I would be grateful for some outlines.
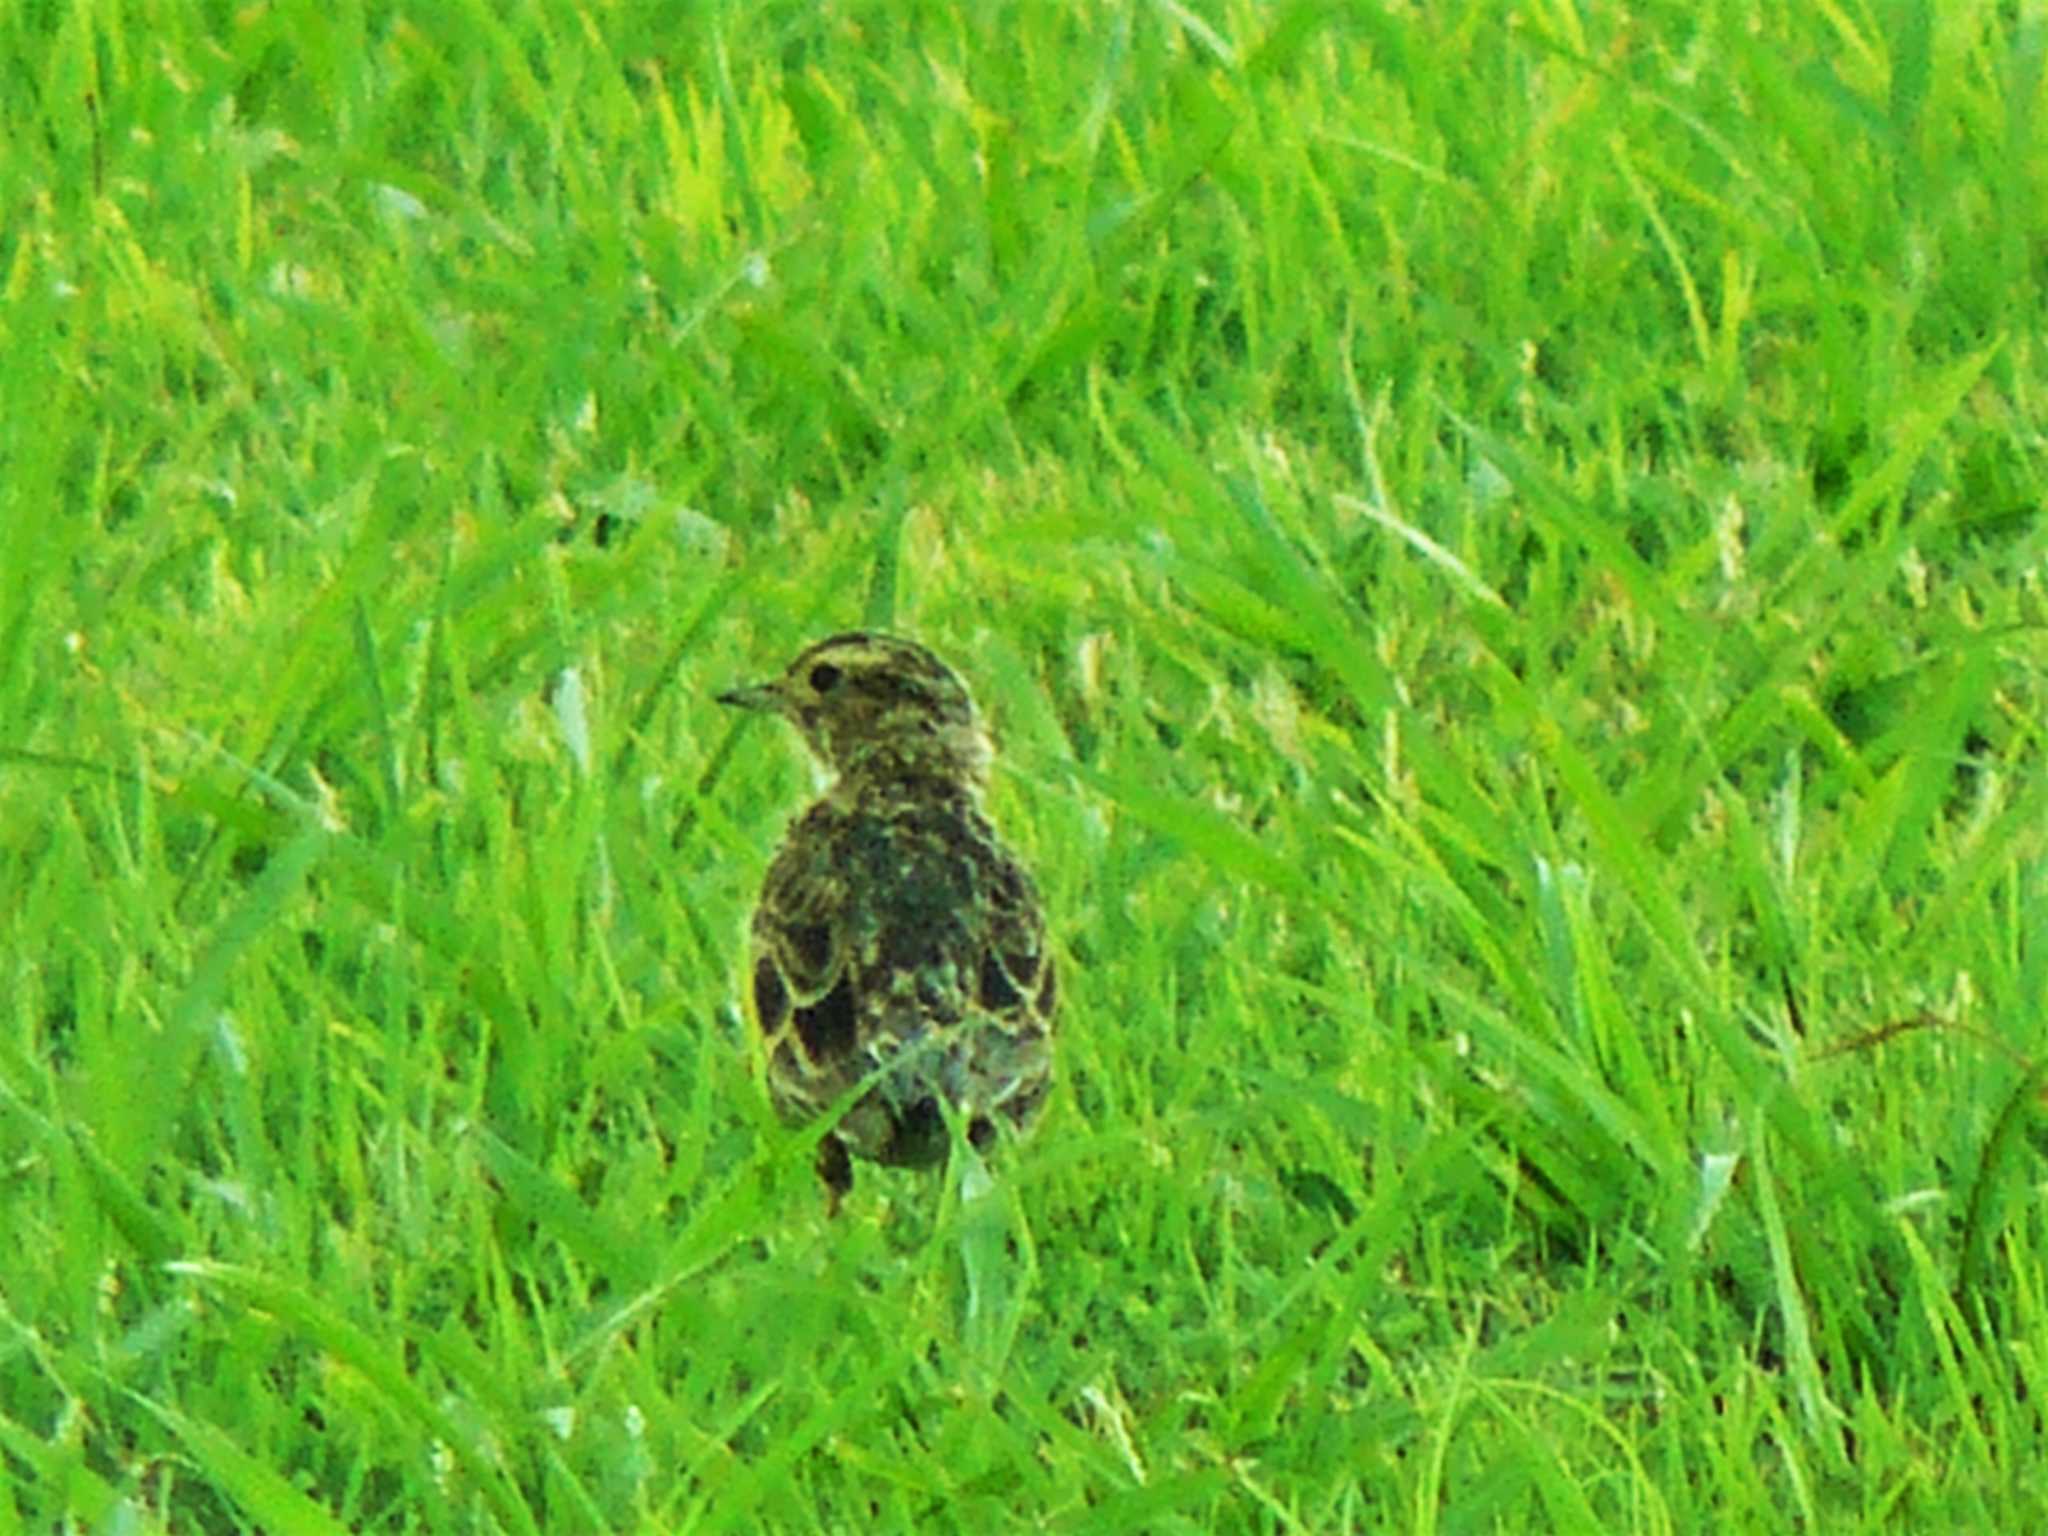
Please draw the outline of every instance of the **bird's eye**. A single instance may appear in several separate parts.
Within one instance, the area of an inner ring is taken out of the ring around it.
[[[829,663],[823,663],[814,667],[809,674],[808,681],[811,688],[816,694],[825,694],[835,688],[842,678],[841,669]]]

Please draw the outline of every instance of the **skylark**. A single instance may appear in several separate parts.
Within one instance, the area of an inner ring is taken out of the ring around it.
[[[834,1210],[852,1182],[851,1156],[896,1166],[930,1166],[946,1161],[949,1114],[962,1121],[975,1148],[987,1149],[1001,1121],[1021,1129],[1035,1116],[1048,1087],[1056,988],[1037,890],[982,811],[981,798],[991,754],[990,740],[963,681],[925,646],[886,635],[854,631],[809,645],[775,680],[721,694],[722,703],[783,715],[836,778],[822,797],[794,821],[769,868],[752,922],[751,988],[772,1098],[786,1122],[812,1122],[864,1083],[867,1087],[819,1144],[818,1166]]]

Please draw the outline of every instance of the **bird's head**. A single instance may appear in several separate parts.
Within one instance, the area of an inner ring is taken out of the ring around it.
[[[958,675],[927,648],[912,641],[873,632],[849,632],[822,639],[803,650],[779,677],[718,695],[719,703],[776,713],[793,722],[819,760],[847,781],[929,776],[977,784],[985,777],[991,746],[969,693]]]

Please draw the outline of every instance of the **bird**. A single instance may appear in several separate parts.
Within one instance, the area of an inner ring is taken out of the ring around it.
[[[721,704],[777,715],[791,723],[831,777],[820,798],[792,820],[767,869],[750,925],[749,986],[770,1099],[786,1125],[810,1126],[861,1090],[818,1143],[817,1166],[832,1214],[852,1187],[854,1157],[885,1166],[931,1168],[947,1162],[957,1120],[977,1154],[989,1151],[1004,1130],[1022,1133],[1037,1119],[1049,1090],[1058,988],[1041,898],[1031,875],[1000,837],[982,806],[994,747],[962,677],[924,644],[885,633],[852,630],[812,642],[774,679],[718,694]]]

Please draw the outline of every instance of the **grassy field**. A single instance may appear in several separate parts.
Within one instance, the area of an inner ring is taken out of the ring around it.
[[[2046,14],[2029,3],[1110,3],[395,4],[23,0],[0,22],[0,1532],[2023,1531],[2048,1526],[2048,671]],[[712,702],[817,635],[862,622],[921,636],[972,678],[1004,744],[993,809],[1046,890],[1066,985],[1060,1084],[1036,1137],[1002,1154],[993,1205],[938,1179],[866,1168],[836,1221],[757,1085],[739,1005],[744,922],[770,849],[814,782],[791,736]]]

